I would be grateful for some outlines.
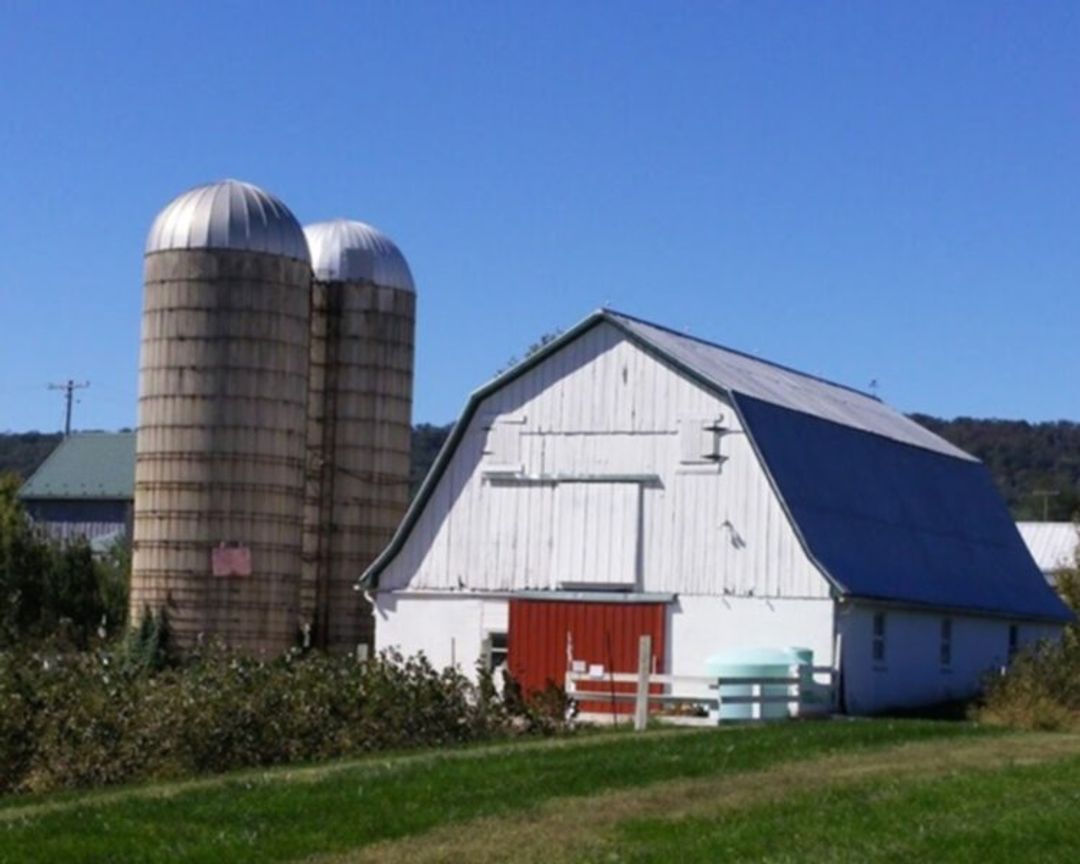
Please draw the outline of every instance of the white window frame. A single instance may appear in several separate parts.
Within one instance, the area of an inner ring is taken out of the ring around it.
[[[509,656],[509,634],[506,630],[493,631],[485,633],[482,645],[482,655],[485,669],[490,672],[496,672],[503,667],[508,668]],[[495,643],[502,642],[501,646]]]

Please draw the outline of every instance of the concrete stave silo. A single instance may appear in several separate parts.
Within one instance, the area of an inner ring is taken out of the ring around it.
[[[275,653],[294,644],[300,625],[300,589],[310,322],[310,261],[305,238],[295,218],[281,202],[250,184],[227,181],[190,190],[162,210],[147,241],[140,371],[131,611],[134,622],[147,610],[167,609],[174,635],[180,647],[191,647],[200,637],[218,638],[233,647],[253,653]]]
[[[370,605],[353,589],[357,577],[388,543],[407,506],[410,444],[415,316],[415,287],[406,261],[392,241],[370,226],[354,221],[336,220],[305,227],[313,266],[307,480],[301,613],[312,628],[312,643],[333,651],[351,650],[358,644],[373,645],[374,637]]]

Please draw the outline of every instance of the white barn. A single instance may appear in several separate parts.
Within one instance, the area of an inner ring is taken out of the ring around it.
[[[988,670],[999,667],[1024,643],[1056,635],[1071,614],[1042,578],[982,464],[871,396],[609,310],[601,310],[474,394],[389,546],[363,575],[360,584],[375,602],[378,645],[425,653],[437,665],[456,664],[468,671],[480,658],[509,651],[510,669],[531,687],[561,676],[571,633],[575,658],[634,669],[637,632],[653,633],[658,672],[705,675],[707,658],[727,649],[796,646],[813,649],[815,663],[839,669],[844,710],[861,713],[968,696]]]

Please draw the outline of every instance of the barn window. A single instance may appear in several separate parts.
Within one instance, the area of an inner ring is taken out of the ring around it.
[[[876,663],[884,663],[886,655],[886,617],[884,613],[876,613],[873,618],[872,660]]]
[[[944,668],[950,667],[952,659],[952,619],[946,618],[941,621],[940,642],[940,665]]]
[[[1008,632],[1008,656],[1010,660],[1016,655],[1019,650],[1019,627],[1015,624],[1010,624]]]
[[[723,459],[720,453],[720,442],[723,434],[727,431],[722,425],[722,418],[681,417],[678,422],[678,431],[680,458],[681,464],[693,464],[704,465],[721,463]]]
[[[488,671],[493,672],[506,665],[508,658],[508,634],[504,632],[489,632],[483,642],[482,653],[485,667]]]

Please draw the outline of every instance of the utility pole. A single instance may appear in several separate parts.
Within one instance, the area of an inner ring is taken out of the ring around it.
[[[88,388],[91,385],[89,381],[80,382],[76,383],[73,379],[69,379],[63,383],[51,383],[47,385],[49,390],[64,390],[66,403],[65,418],[64,436],[69,437],[71,430],[71,423],[73,399],[75,390]]]
[[[1041,497],[1043,501],[1043,522],[1048,521],[1048,505],[1050,497],[1055,497],[1061,494],[1060,491],[1056,490],[1036,489],[1031,492],[1031,495],[1036,498]]]

